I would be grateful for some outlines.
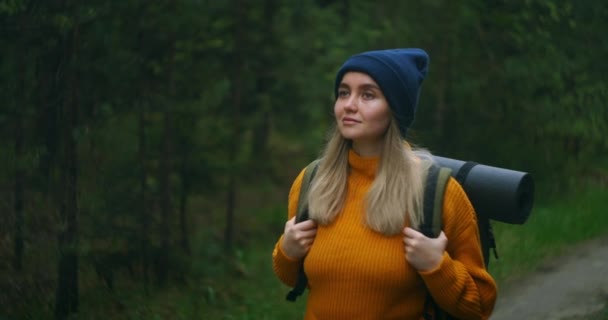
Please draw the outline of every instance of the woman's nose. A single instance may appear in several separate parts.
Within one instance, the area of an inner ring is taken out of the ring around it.
[[[357,104],[356,99],[354,95],[351,95],[345,102],[344,106],[344,110],[348,112],[356,112],[357,108]]]

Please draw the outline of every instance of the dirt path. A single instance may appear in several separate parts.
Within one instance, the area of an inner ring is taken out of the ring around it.
[[[583,317],[599,310],[608,304],[608,236],[604,238],[587,242],[571,250],[569,255],[555,259],[545,264],[534,273],[512,284],[504,291],[500,291],[494,313],[490,320],[528,319],[561,320]]]

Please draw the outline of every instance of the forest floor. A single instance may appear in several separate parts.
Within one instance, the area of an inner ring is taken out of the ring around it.
[[[532,273],[510,282],[503,288],[499,288],[499,295],[491,320],[529,319],[560,320],[608,319],[608,237],[604,237],[586,242],[568,249],[565,255],[548,260]]]

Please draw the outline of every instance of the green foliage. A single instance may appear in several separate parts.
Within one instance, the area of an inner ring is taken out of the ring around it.
[[[608,218],[603,213],[605,205],[605,200],[608,195],[608,188],[593,186],[581,186],[572,189],[569,195],[564,198],[542,198],[537,202],[528,222],[520,226],[495,223],[494,227],[500,260],[492,260],[490,264],[490,271],[499,283],[506,284],[512,279],[532,271],[548,258],[559,255],[578,243],[608,234]]]
[[[14,15],[21,12],[25,9],[26,5],[25,5],[24,1],[18,0],[2,0],[4,1],[0,1],[0,14],[13,15]]]
[[[586,320],[604,320],[608,319],[608,304],[607,304],[600,310],[594,313],[589,316],[585,317]],[[574,319],[569,319],[572,320],[576,320]]]

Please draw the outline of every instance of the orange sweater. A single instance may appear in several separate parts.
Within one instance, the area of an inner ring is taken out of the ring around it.
[[[496,284],[484,268],[482,255],[478,240],[479,236],[473,209],[461,186],[451,178],[446,187],[443,212],[444,231],[448,240],[447,248],[439,267],[429,272],[418,272],[406,262],[402,235],[387,237],[373,231],[365,225],[365,196],[373,181],[378,163],[378,158],[362,158],[350,150],[349,155],[350,170],[345,204],[343,209],[330,225],[319,225],[314,244],[305,259],[304,267],[308,278],[309,291],[305,319],[401,319],[421,319],[427,290],[429,290],[439,305],[456,317],[464,319],[486,319],[490,316],[496,297]],[[279,279],[289,286],[295,286],[300,261],[289,258],[280,248],[282,237],[276,243],[273,253],[273,268]],[[303,174],[301,173],[294,182],[289,195],[288,220],[295,216]]]

